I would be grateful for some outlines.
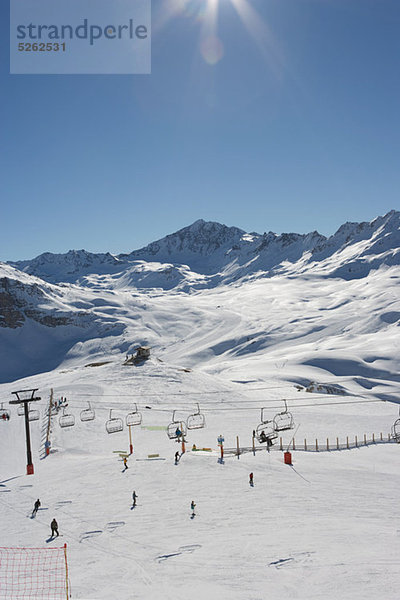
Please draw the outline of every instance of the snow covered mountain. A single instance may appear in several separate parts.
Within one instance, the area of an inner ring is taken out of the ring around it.
[[[8,263],[24,272],[34,275],[50,282],[60,282],[58,281],[72,282],[89,273],[111,273],[124,267],[120,260],[109,253],[91,253],[83,250],[71,250],[64,254],[55,254],[48,252],[42,254],[31,260],[12,262]]]
[[[248,234],[239,229],[200,221],[129,255],[91,254],[84,251],[71,251],[64,255],[44,254],[31,261],[0,265],[0,381],[8,381],[61,366],[68,367],[98,361],[119,360],[139,344],[150,345],[158,359],[192,368],[198,368],[233,379],[247,378],[251,371],[256,381],[275,364],[286,364],[283,377],[287,381],[303,383],[316,378],[351,376],[369,386],[375,385],[371,380],[397,381],[400,311],[398,284],[400,277],[400,212],[392,212],[369,223],[346,223],[330,239],[317,234]],[[375,357],[372,347],[380,348]]]
[[[168,289],[182,284],[185,289],[191,286],[214,286],[223,282],[227,283],[242,277],[261,277],[282,274],[311,273],[348,279],[363,277],[372,269],[376,269],[383,265],[390,266],[400,264],[400,213],[395,210],[368,223],[347,223],[341,226],[335,234],[327,238],[314,231],[308,234],[285,233],[278,235],[272,232],[262,234],[245,232],[237,228],[200,220],[143,248],[130,253],[113,256],[109,253],[95,254],[82,250],[59,254],[45,253],[32,260],[20,261],[10,264],[20,270],[50,282],[78,282],[82,285],[91,283],[87,276],[119,274],[127,280],[126,273],[130,273],[131,284],[139,288],[157,287]]]

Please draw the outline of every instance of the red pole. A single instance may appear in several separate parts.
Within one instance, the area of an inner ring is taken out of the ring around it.
[[[134,454],[133,453],[133,445],[132,440],[131,425],[128,426],[129,430],[129,434],[130,448],[130,455]]]

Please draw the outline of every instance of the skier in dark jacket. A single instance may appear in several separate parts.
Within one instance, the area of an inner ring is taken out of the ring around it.
[[[179,456],[179,451],[176,451],[175,456],[175,465],[177,465],[179,461],[180,455]]]
[[[137,495],[135,491],[133,491],[132,496],[132,500],[133,502],[132,507],[136,507],[136,500],[138,496]]]
[[[38,511],[39,507],[40,509],[41,504],[39,499],[37,499],[34,504],[34,508],[32,512],[32,517],[34,517]]]
[[[195,513],[194,512],[196,505],[194,501],[192,499],[191,505],[192,515],[193,517]]]
[[[249,483],[251,487],[252,485],[252,488],[254,484],[253,479],[253,474],[252,471],[249,475]]]
[[[51,523],[51,537],[55,537],[55,533],[57,537],[58,536],[59,536],[58,528],[58,524],[55,518],[54,517]]]

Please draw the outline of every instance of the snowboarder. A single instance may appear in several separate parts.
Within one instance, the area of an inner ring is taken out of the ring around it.
[[[37,512],[41,505],[40,501],[41,500],[37,499],[34,504],[34,508],[32,512],[32,517],[35,517]]]
[[[195,515],[195,512],[194,512],[196,505],[194,501],[192,499],[191,503],[192,517],[196,516]]]
[[[54,517],[51,523],[51,536],[52,538],[55,537],[55,533],[58,537],[59,535],[58,528],[58,524],[55,518]]]
[[[133,491],[132,496],[132,507],[135,507],[136,505],[136,500],[138,496],[137,495],[135,491]]]
[[[249,483],[252,488],[254,485],[253,479],[253,475],[252,471],[249,475]]]
[[[176,451],[175,456],[175,465],[177,465],[179,461],[180,456],[179,451]]]
[[[124,467],[124,471],[128,469],[127,458],[128,457],[124,457],[123,459]]]

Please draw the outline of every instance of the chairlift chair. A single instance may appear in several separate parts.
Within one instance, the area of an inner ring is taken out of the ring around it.
[[[398,443],[400,443],[400,418],[398,418],[395,422],[392,427],[392,438]],[[400,408],[399,410],[399,416],[400,414]]]
[[[275,429],[278,433],[279,432],[292,429],[294,428],[294,420],[292,414],[288,410],[287,403],[284,399],[285,406],[285,410],[275,415],[273,420]]]
[[[66,407],[64,407],[62,416],[59,419],[59,424],[61,428],[66,428],[71,427],[75,425],[75,417],[73,414],[69,413],[66,412]]]
[[[175,415],[176,411],[173,412],[172,422],[168,425],[167,430],[167,434],[170,440],[171,439],[177,439],[183,435],[183,437],[185,437],[187,433],[187,427],[185,421],[176,420]],[[178,435],[177,431],[178,433],[179,430],[182,434]]]
[[[91,405],[89,401],[88,404],[88,408],[85,409],[81,411],[80,416],[81,421],[84,422],[91,421],[95,419],[95,412],[91,407]]]
[[[201,415],[199,404],[197,402],[197,412],[189,416],[187,420],[187,427],[189,430],[200,429],[205,427],[205,417],[202,413]]]
[[[40,416],[40,414],[39,410],[35,409],[29,409],[28,412],[28,420],[31,421],[35,421],[39,420]]]
[[[275,428],[274,420],[269,420],[264,418],[264,407],[261,410],[261,422],[258,426],[256,430],[256,438],[260,444],[264,443],[268,443],[268,445],[272,445],[274,440],[279,436]]]
[[[105,425],[107,433],[111,434],[114,433],[119,432],[123,430],[123,422],[121,418],[118,418],[112,417],[112,410],[114,409],[110,409],[109,419],[107,420]]]
[[[134,411],[129,412],[126,416],[126,425],[129,426],[133,426],[140,425],[142,421],[142,417],[141,413],[138,412],[136,403],[134,405],[135,407]]]
[[[8,421],[10,418],[10,411],[4,409],[4,403],[1,403],[0,412],[0,420]]]

